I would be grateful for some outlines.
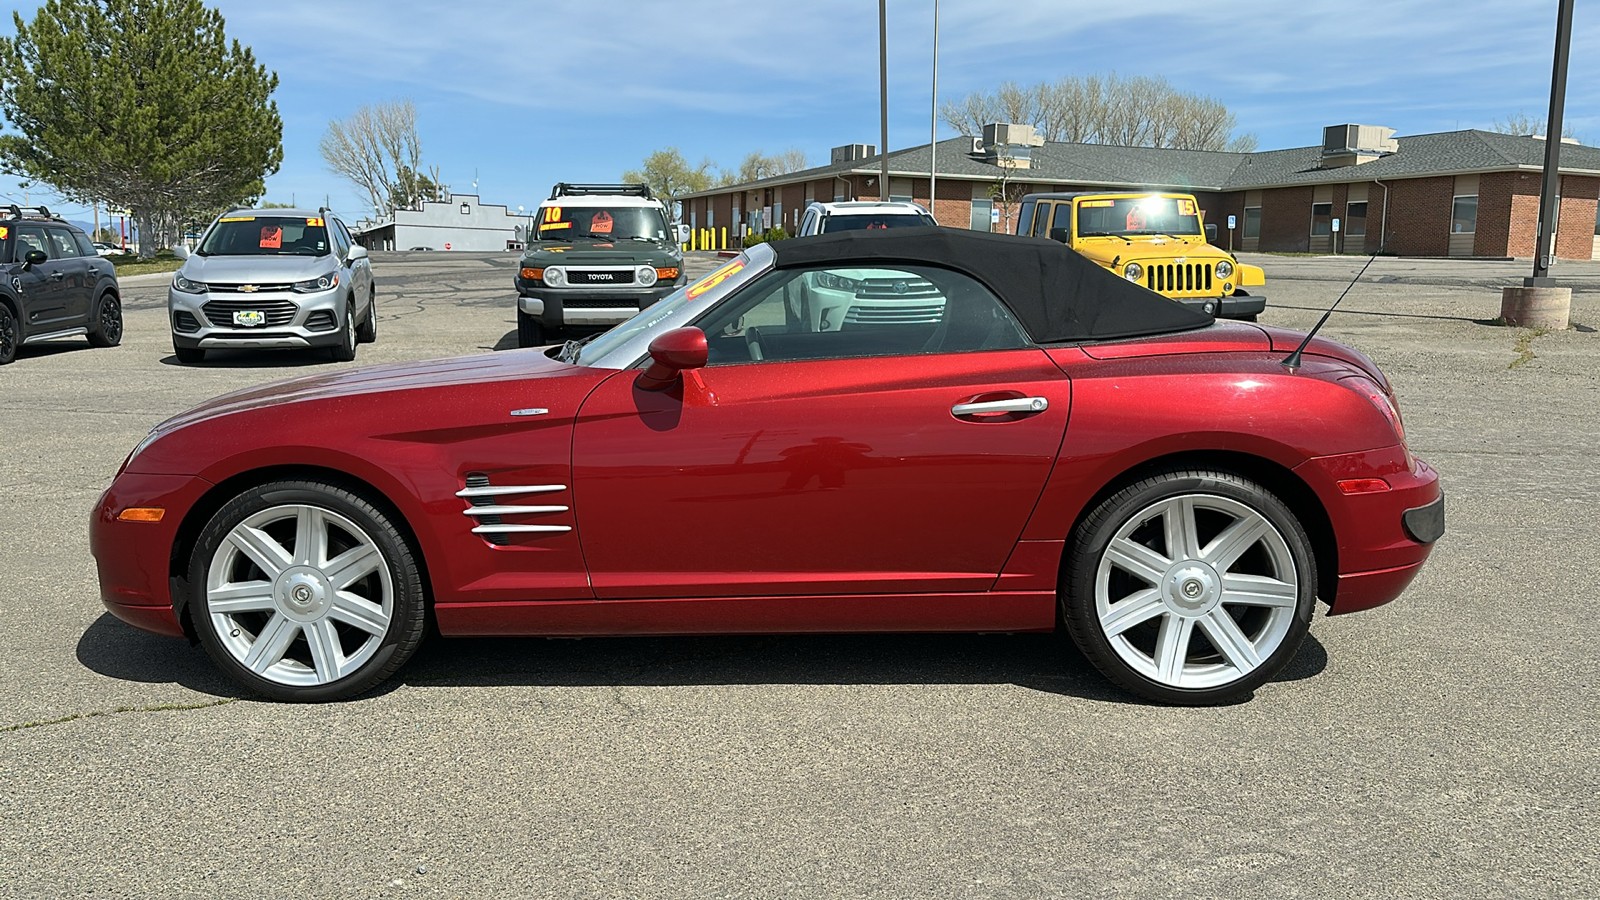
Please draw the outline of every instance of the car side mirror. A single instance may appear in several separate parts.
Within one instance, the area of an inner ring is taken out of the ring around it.
[[[1218,238],[1218,229],[1216,223],[1206,223],[1204,227],[1206,238],[1209,243],[1215,244]]]
[[[363,246],[358,244],[353,244],[349,250],[348,259],[352,261],[369,258],[368,250]]]
[[[1063,243],[1071,243],[1070,229],[1065,227],[1055,228],[1050,229],[1049,234],[1050,239]]]
[[[24,269],[29,267],[47,262],[49,258],[45,252],[37,249],[33,249],[26,252],[24,259]]]
[[[679,223],[676,228],[678,240],[680,244],[689,242],[691,234],[691,230],[689,225]]]
[[[704,367],[708,360],[708,345],[705,333],[697,327],[682,327],[665,332],[652,340],[647,348],[653,363],[638,377],[637,384],[641,389],[656,391],[665,390],[678,381],[682,371]]]

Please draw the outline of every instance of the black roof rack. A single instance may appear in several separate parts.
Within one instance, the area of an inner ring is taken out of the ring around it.
[[[563,196],[609,195],[636,196],[646,199],[655,199],[648,185],[644,184],[600,184],[556,183],[549,198],[553,200]]]
[[[39,218],[57,221],[65,221],[50,212],[48,208],[42,205],[38,206],[21,206],[14,204],[9,204],[6,208],[12,218],[20,219],[25,218]],[[34,211],[35,215],[26,215],[28,210]]]

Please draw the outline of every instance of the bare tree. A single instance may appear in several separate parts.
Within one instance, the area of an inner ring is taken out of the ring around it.
[[[416,174],[420,172],[421,154],[414,104],[409,100],[360,107],[346,120],[331,122],[320,144],[321,154],[331,169],[367,193],[372,208],[391,213],[397,204],[410,206],[421,197]]]
[[[768,155],[758,150],[750,153],[745,157],[737,171],[721,170],[717,181],[719,185],[746,183],[802,170],[808,167],[806,155],[803,150],[793,148],[776,154]]]
[[[1493,121],[1490,127],[1491,131],[1514,135],[1546,135],[1546,120],[1542,117],[1529,116],[1526,112],[1520,112]],[[1567,138],[1575,138],[1575,134],[1569,125],[1564,124],[1562,137]]]
[[[1255,149],[1257,139],[1251,134],[1232,136],[1238,120],[1219,100],[1177,90],[1164,79],[1144,76],[1124,78],[1113,73],[1107,75],[1069,76],[1054,82],[1023,86],[1007,81],[991,92],[977,92],[941,106],[941,117],[952,127],[969,136],[979,135],[984,125],[994,123],[1032,124],[1046,141],[1245,152]]]

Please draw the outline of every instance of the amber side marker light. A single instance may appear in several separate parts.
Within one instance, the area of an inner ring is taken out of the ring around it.
[[[680,274],[680,269],[677,267],[657,267],[656,269],[658,280],[663,281],[669,281],[676,280]]]
[[[144,508],[136,507],[122,510],[117,517],[119,521],[131,522],[158,523],[164,518],[164,508]]]
[[[528,280],[539,281],[543,279],[544,273],[544,268],[523,267],[520,271],[521,277]]]
[[[1348,495],[1381,492],[1390,490],[1390,485],[1382,479],[1376,478],[1364,478],[1342,480],[1338,482],[1338,487],[1343,494]]]

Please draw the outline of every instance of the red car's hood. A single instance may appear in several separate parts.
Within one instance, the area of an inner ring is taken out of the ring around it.
[[[464,384],[567,375],[576,371],[575,366],[550,359],[541,350],[488,353],[461,357],[377,365],[280,381],[221,395],[163,422],[156,430],[163,431],[245,409],[257,409],[285,403],[327,399],[421,387],[433,388]]]

